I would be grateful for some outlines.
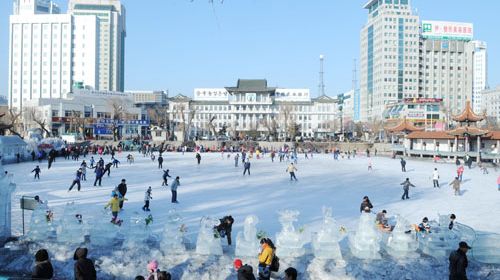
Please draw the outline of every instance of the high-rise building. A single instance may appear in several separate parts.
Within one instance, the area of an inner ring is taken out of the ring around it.
[[[126,15],[124,7],[119,0],[70,0],[69,5],[69,14],[76,16],[90,16],[96,19],[96,44],[98,56],[97,64],[98,90],[124,91],[124,58],[126,30]],[[87,38],[82,36],[82,43],[85,44]],[[86,20],[92,21],[90,18]]]
[[[488,87],[487,77],[487,46],[486,42],[480,41],[473,41],[474,46],[473,65],[473,92],[472,96],[473,110],[476,112],[480,112],[482,107],[482,101],[481,96],[483,95],[480,93]]]
[[[387,103],[399,102],[402,98],[418,97],[419,43],[419,18],[412,10],[408,0],[370,0],[363,7],[368,10],[368,21],[361,31],[360,66],[360,121],[367,121],[381,117]]]
[[[23,103],[34,98],[61,98],[63,93],[69,92],[71,88],[71,54],[72,22],[70,14],[56,14],[60,11],[51,1],[31,0],[15,0],[13,13],[10,17],[9,60],[9,106],[21,109]]]
[[[9,74],[9,106],[20,110],[25,102],[35,98],[62,98],[64,94],[70,92],[73,86],[95,90],[108,91],[123,91],[124,85],[125,10],[119,0],[70,0],[71,13],[59,14],[59,7],[49,0],[14,0],[13,13],[10,17]]]
[[[474,45],[471,40],[473,35],[473,25],[468,23],[433,21],[424,21],[422,23],[421,35],[420,62],[419,96],[426,98],[442,98],[444,110],[453,114],[458,113],[463,110],[467,99],[471,99],[472,95],[473,69],[473,61]]]

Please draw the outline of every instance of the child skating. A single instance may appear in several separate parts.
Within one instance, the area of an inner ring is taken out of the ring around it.
[[[41,170],[38,165],[35,167],[36,168],[32,170],[31,173],[35,172],[34,179],[38,179],[38,180],[40,179],[39,175],[40,175]]]
[[[150,211],[149,206],[150,201],[152,198],[152,189],[150,185],[145,193],[145,197],[144,198],[145,204],[142,208],[143,211]]]

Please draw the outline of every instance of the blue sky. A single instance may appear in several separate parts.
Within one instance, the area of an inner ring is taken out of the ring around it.
[[[319,54],[325,54],[325,81],[327,94],[334,95],[351,89],[353,59],[359,58],[359,32],[367,19],[367,13],[362,7],[366,0],[225,0],[222,5],[219,0],[214,0],[213,6],[208,0],[121,0],[127,10],[127,24],[125,86],[127,90],[138,89],[148,90],[159,89],[168,89],[171,96],[180,93],[191,95],[194,87],[214,87],[233,86],[238,78],[266,78],[270,86],[310,88],[314,97],[318,94]],[[500,83],[499,73],[500,39],[498,35],[500,1],[430,0],[414,0],[411,5],[417,9],[421,19],[473,22],[475,30],[474,38],[488,42],[489,60],[489,84],[492,88]],[[7,95],[8,65],[8,17],[11,12],[12,3],[8,0],[1,0],[0,5],[0,95]],[[66,1],[56,0],[65,11]]]

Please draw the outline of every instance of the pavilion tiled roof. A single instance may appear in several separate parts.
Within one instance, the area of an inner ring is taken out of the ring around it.
[[[408,121],[405,116],[400,123],[395,126],[391,127],[386,127],[386,130],[390,132],[404,132],[423,131],[424,129],[425,128],[420,128],[415,126],[412,122]]]
[[[470,103],[470,100],[468,100],[467,99],[465,108],[460,115],[453,116],[453,120],[459,122],[476,122],[481,121],[486,117],[483,115],[479,115],[473,112],[473,110]]]
[[[447,131],[448,134],[455,136],[463,136],[466,134],[470,135],[471,136],[481,136],[485,135],[489,132],[488,130],[484,130],[474,127],[459,127],[455,129],[450,131]]]
[[[454,136],[450,135],[445,131],[414,131],[407,136],[408,139],[450,139],[450,140],[454,139]]]

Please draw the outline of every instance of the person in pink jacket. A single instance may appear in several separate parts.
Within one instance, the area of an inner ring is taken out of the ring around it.
[[[464,170],[464,166],[462,165],[460,165],[457,170],[457,176],[460,181],[462,181],[462,177]]]
[[[497,179],[498,192],[499,190],[500,192],[500,175]]]

